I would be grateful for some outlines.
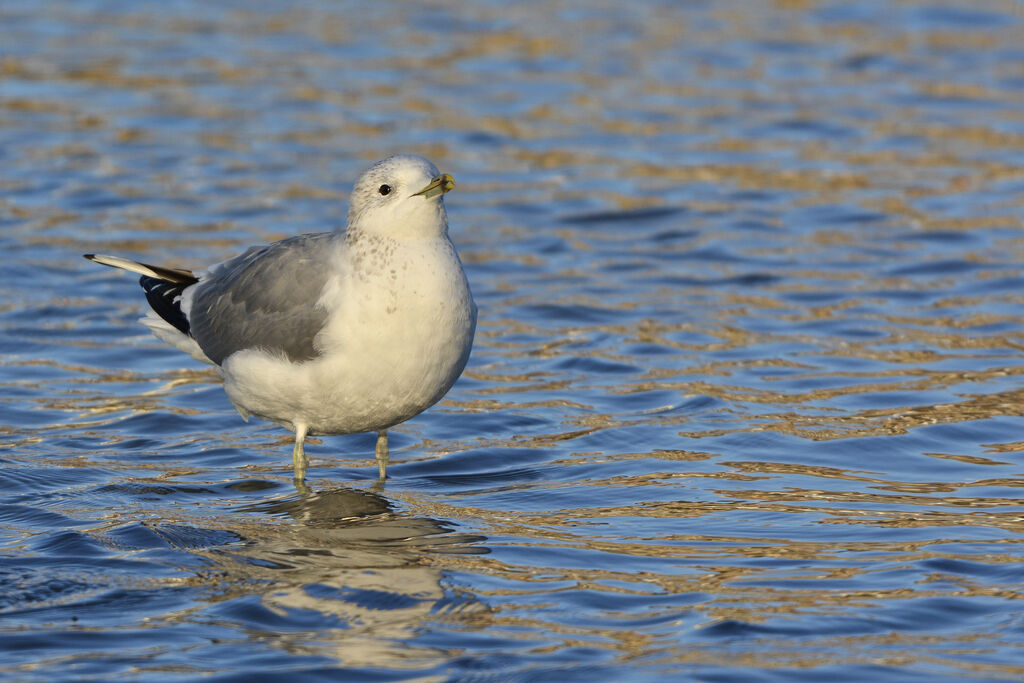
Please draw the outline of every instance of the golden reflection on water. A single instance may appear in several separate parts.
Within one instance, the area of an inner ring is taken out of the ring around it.
[[[598,649],[641,670],[678,672],[698,663],[739,671],[842,663],[1009,677],[1024,675],[1020,664],[986,663],[984,654],[1013,640],[1024,515],[1021,511],[1021,274],[1024,261],[1019,26],[928,23],[929,3],[899,2],[884,8],[916,26],[881,20],[816,0],[639,6],[462,4],[453,18],[490,30],[429,29],[409,5],[387,4],[350,14],[328,5],[219,13],[195,19],[150,11],[53,10],[77,39],[50,38],[0,59],[0,77],[20,90],[0,100],[0,133],[13,129],[0,213],[24,262],[64,284],[41,304],[22,270],[0,312],[38,311],[9,323],[17,337],[3,383],[29,415],[0,428],[10,471],[36,463],[115,477],[110,489],[217,487],[248,479],[290,485],[280,436],[262,424],[243,425],[224,400],[214,376],[143,337],[133,322],[141,304],[130,279],[68,266],[83,251],[123,252],[198,267],[253,243],[343,223],[347,180],[366,162],[401,147],[466,172],[450,202],[453,230],[481,305],[480,330],[465,379],[440,406],[398,430],[394,481],[376,491],[361,477],[370,456],[357,439],[312,441],[316,491],[239,508],[229,487],[184,502],[140,494],[122,509],[77,482],[44,503],[94,512],[112,525],[144,518],[232,532],[242,541],[183,550],[209,563],[193,573],[210,593],[169,620],[209,619],[291,655],[315,653],[352,667],[431,668],[479,647],[461,634],[518,642],[533,656]],[[185,56],[122,46],[110,37],[150,30]],[[956,621],[961,607],[983,608],[1002,600],[987,621]],[[417,644],[420,633],[448,629],[446,646]],[[192,44],[197,35],[232,38],[215,50]],[[985,3],[996,14],[1021,17],[1009,1]],[[54,185],[40,201],[36,182]],[[949,630],[919,632],[949,619]]]
[[[391,504],[372,492],[350,489],[335,489],[269,501],[247,510],[280,518],[276,523],[240,523],[236,520],[224,520],[228,528],[246,539],[243,546],[199,553],[211,561],[210,581],[216,586],[212,604],[227,603],[255,595],[259,608],[283,619],[305,612],[318,614],[316,624],[335,621],[334,628],[317,626],[315,639],[306,629],[274,634],[272,627],[265,636],[281,649],[327,656],[348,666],[416,668],[442,662],[446,653],[435,649],[411,646],[406,643],[444,597],[441,569],[429,561],[430,554],[473,552],[473,536],[447,533],[449,528],[429,518],[394,515]],[[455,605],[449,613],[467,614],[482,609],[480,604]]]

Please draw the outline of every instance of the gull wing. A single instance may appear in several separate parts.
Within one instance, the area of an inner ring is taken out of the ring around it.
[[[207,356],[218,365],[233,353],[254,348],[281,355],[293,362],[310,361],[320,355],[313,341],[326,322],[328,311],[318,304],[323,288],[331,276],[335,240],[344,238],[336,233],[319,233],[293,237],[268,245],[251,248],[239,256],[219,264],[200,276],[199,283],[195,285],[185,306],[191,334]]]

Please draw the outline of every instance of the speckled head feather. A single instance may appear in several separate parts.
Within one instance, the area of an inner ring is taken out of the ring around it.
[[[417,194],[442,175],[434,164],[417,155],[394,155],[379,161],[362,173],[354,185],[350,200],[347,230],[395,236],[436,236],[447,232],[447,218],[442,195],[428,197]]]

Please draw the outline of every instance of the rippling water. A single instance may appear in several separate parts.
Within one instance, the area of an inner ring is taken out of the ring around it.
[[[0,671],[15,678],[306,675],[432,680],[1021,679],[1024,446],[1024,12],[1018,2],[739,2],[359,3],[45,2],[6,0],[0,7],[0,346],[0,491]],[[134,279],[80,259],[93,250],[186,267],[206,265],[258,242],[342,224],[351,180],[371,161],[399,150],[425,154],[460,181],[447,206],[482,315],[474,354],[464,376],[443,403],[392,432],[391,479],[377,487],[372,434],[309,440],[311,492],[292,487],[289,435],[275,425],[241,422],[211,371],[152,338],[136,321],[145,304]]]

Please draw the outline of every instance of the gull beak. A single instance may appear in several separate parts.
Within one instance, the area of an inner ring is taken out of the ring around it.
[[[431,182],[424,188],[412,196],[423,196],[427,199],[442,195],[454,188],[456,183],[451,175],[444,173],[437,177],[433,178]]]

